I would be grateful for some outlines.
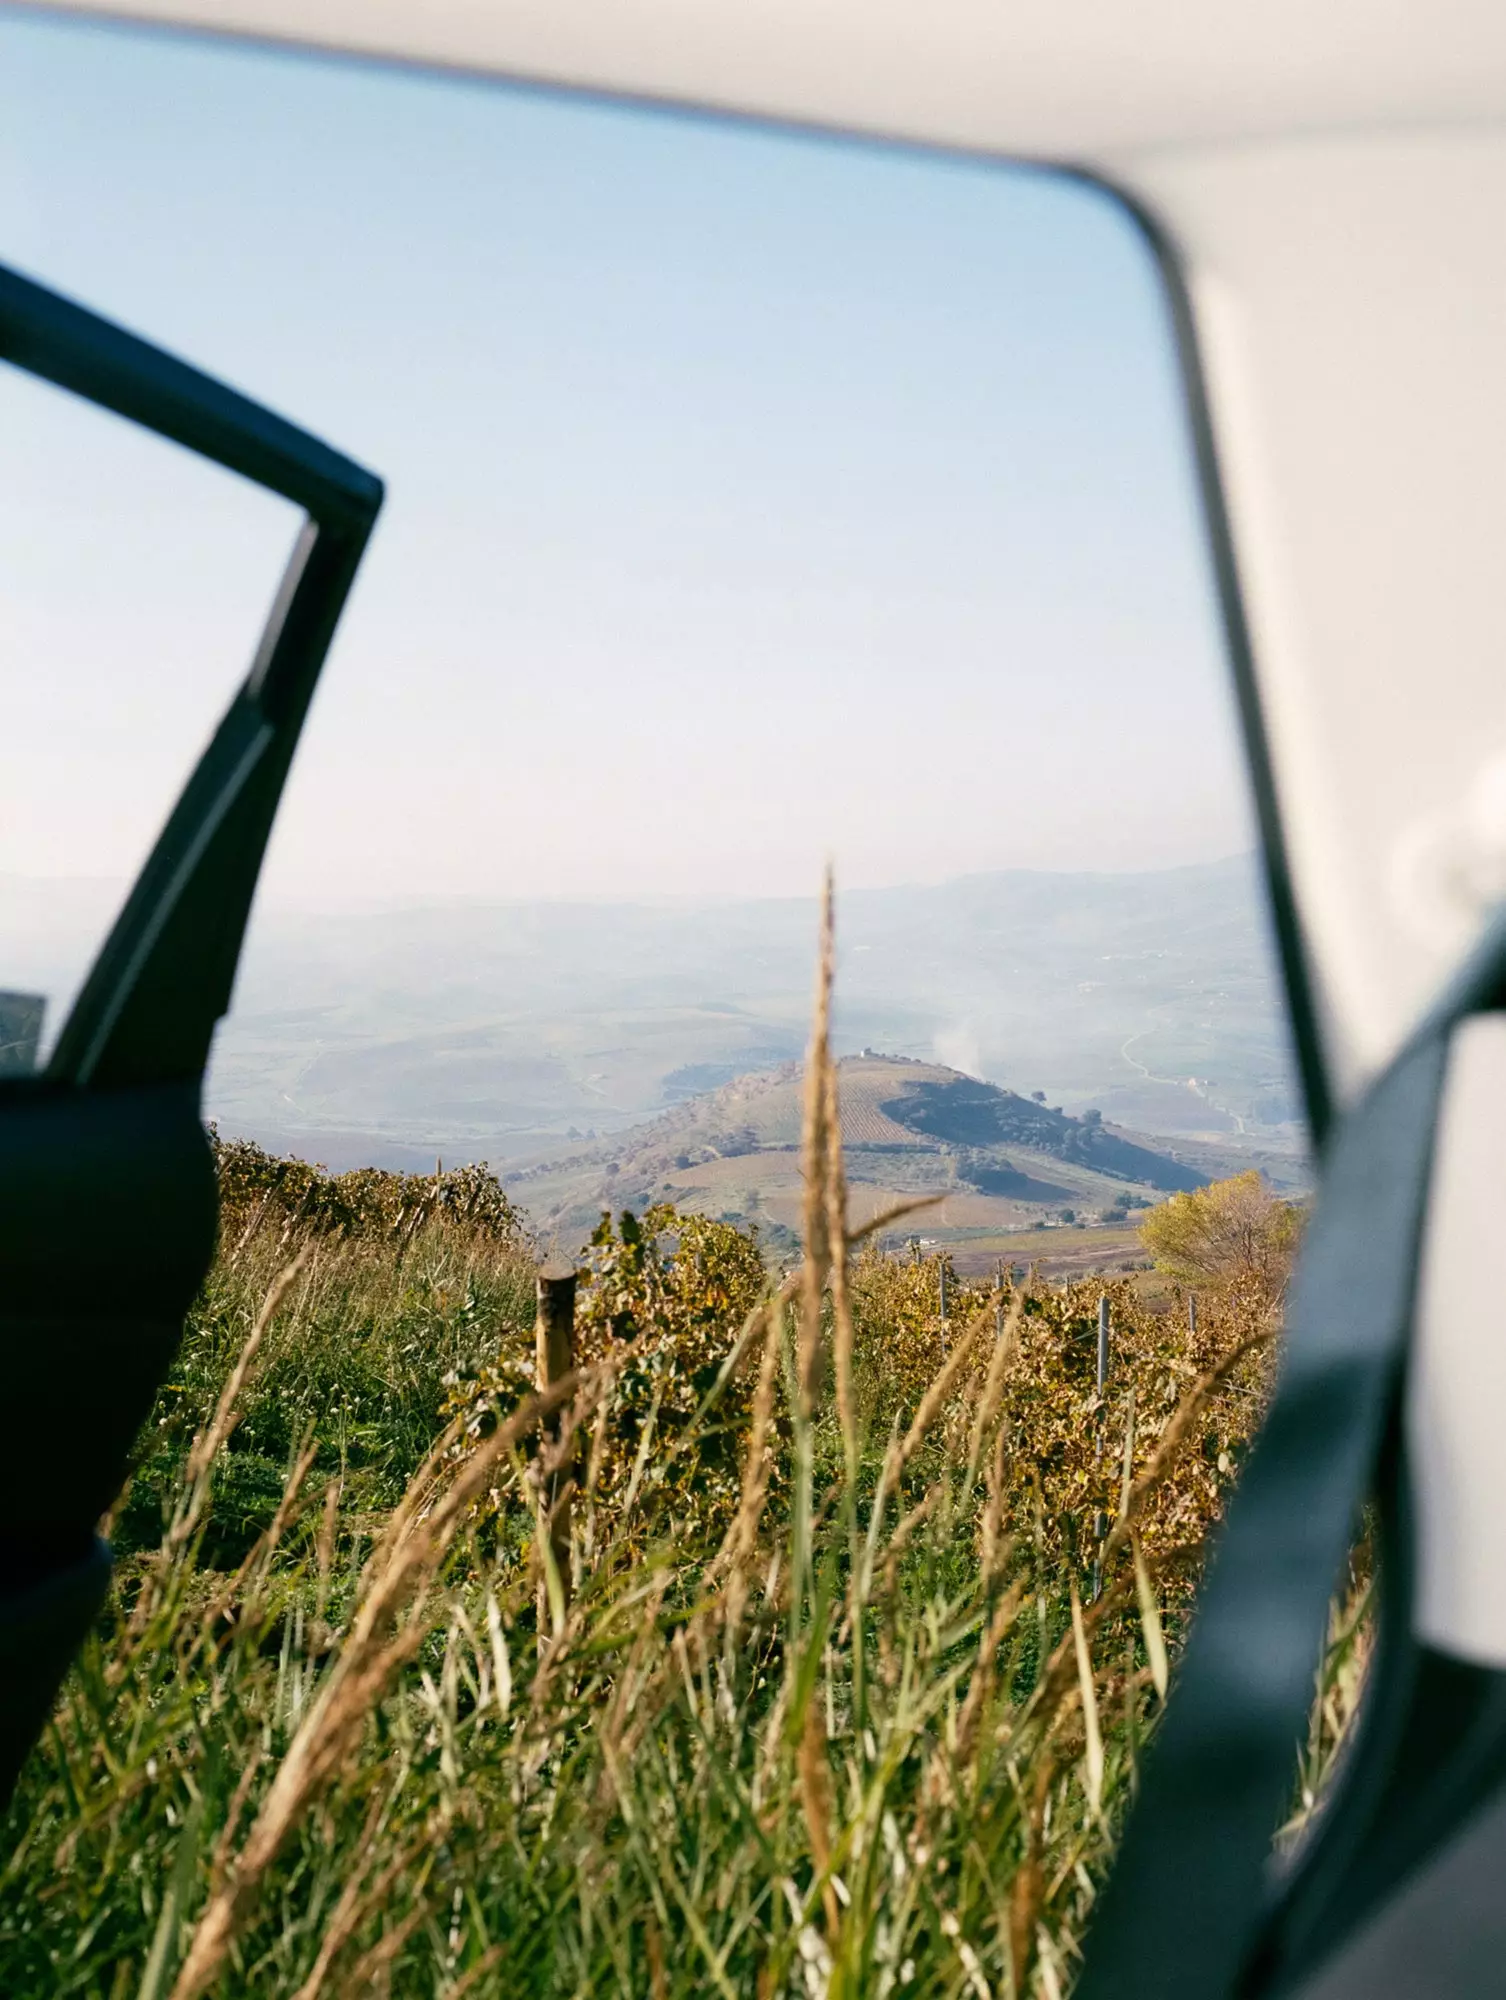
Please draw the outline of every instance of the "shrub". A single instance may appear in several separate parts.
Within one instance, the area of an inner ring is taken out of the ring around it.
[[[1138,1233],[1159,1269],[1188,1283],[1253,1285],[1274,1299],[1281,1296],[1301,1234],[1301,1211],[1276,1196],[1259,1172],[1253,1169],[1192,1192],[1175,1194],[1148,1214]]]
[[[484,1162],[422,1176],[366,1167],[337,1175],[297,1158],[273,1156],[249,1140],[224,1140],[212,1134],[220,1191],[222,1233],[227,1243],[241,1248],[255,1235],[268,1229],[286,1244],[298,1231],[362,1237],[411,1237],[431,1219],[444,1219],[511,1244],[529,1240],[526,1219]]]

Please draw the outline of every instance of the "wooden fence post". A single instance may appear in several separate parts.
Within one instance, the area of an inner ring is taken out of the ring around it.
[[[555,1630],[561,1625],[571,1597],[571,1546],[574,1469],[564,1464],[545,1474],[545,1464],[558,1445],[565,1413],[557,1409],[544,1422],[538,1469],[538,1522],[541,1559],[547,1546],[557,1576],[560,1602],[552,1606],[547,1573],[538,1591],[539,1629],[543,1633],[551,1611]],[[577,1272],[567,1264],[551,1261],[541,1268],[537,1277],[536,1351],[537,1386],[545,1390],[573,1368],[573,1339]]]

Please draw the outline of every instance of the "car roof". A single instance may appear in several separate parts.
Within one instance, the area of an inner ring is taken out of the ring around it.
[[[943,145],[1107,166],[1142,151],[1390,125],[1488,120],[1506,108],[1506,8],[1481,0],[1220,0],[927,0],[582,0],[104,0],[87,11],[683,103]]]

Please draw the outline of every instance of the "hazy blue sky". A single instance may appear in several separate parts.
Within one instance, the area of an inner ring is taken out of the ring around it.
[[[1251,839],[1160,300],[1145,250],[1111,202],[1062,179],[477,85],[0,12],[0,255],[230,379],[381,471],[390,496],[294,774],[272,861],[272,893],[312,903],[386,896],[808,891],[829,851],[847,884],[880,884],[1011,866],[1136,868],[1225,855]],[[0,874],[111,874],[136,857],[249,650],[293,528],[289,509],[8,373],[0,381],[0,568],[7,724],[0,734]]]

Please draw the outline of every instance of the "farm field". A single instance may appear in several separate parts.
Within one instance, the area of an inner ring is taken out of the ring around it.
[[[1034,1264],[1048,1277],[1093,1270],[1124,1270],[1145,1260],[1135,1230],[1129,1225],[1020,1227],[1021,1205],[965,1189],[948,1193],[909,1220],[905,1233],[918,1235],[926,1250],[945,1245],[957,1269],[978,1277],[991,1274],[999,1258],[1022,1266]],[[759,1213],[790,1232],[798,1229],[803,1193],[797,1172],[772,1176],[766,1154],[666,1176],[667,1198],[691,1212],[720,1213],[756,1198]],[[857,1179],[860,1162],[854,1159],[848,1189],[848,1226],[859,1229],[914,1194],[914,1187],[896,1181]]]
[[[1033,1267],[1043,1279],[1054,1281],[1079,1278],[1097,1273],[1116,1274],[1136,1272],[1148,1261],[1136,1229],[1128,1224],[1085,1227],[1058,1224],[1043,1230],[1017,1230],[966,1237],[947,1247],[957,1270],[971,1277],[988,1277],[1000,1260],[1019,1271]]]

